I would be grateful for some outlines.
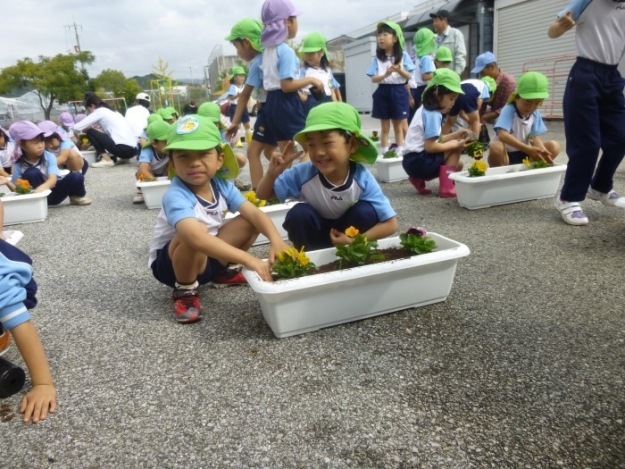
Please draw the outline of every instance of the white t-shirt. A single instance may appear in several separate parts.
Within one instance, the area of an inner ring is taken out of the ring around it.
[[[150,113],[148,109],[141,105],[136,105],[127,109],[125,116],[125,118],[135,136],[138,138],[142,135],[148,124],[148,120]]]
[[[424,144],[425,140],[440,137],[442,130],[442,123],[443,117],[440,111],[430,111],[425,109],[422,104],[417,110],[411,122],[405,138],[403,154],[414,153],[419,153],[425,150]]]
[[[301,69],[301,78],[312,77],[319,79],[323,83],[326,96],[331,96],[331,86],[333,78],[332,71],[328,68],[324,68],[326,69],[312,67],[308,66]],[[312,85],[300,90],[306,94],[310,94],[310,89]]]
[[[72,128],[75,132],[80,133],[85,129],[95,124],[99,124],[106,134],[110,136],[113,141],[118,145],[126,145],[132,147],[136,147],[138,143],[137,136],[135,136],[126,119],[119,113],[105,107],[100,107],[95,110],[78,123],[74,124]]]

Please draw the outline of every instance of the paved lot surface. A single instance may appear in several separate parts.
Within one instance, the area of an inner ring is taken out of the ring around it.
[[[33,257],[41,304],[33,312],[50,360],[58,390],[59,412],[37,426],[22,424],[16,411],[21,394],[0,402],[1,468],[198,468],[203,467],[332,468],[543,468],[625,468],[625,319],[624,314],[625,212],[590,202],[583,203],[592,224],[581,228],[564,225],[549,199],[474,211],[461,209],[454,200],[418,196],[407,181],[382,186],[399,214],[401,230],[416,224],[469,245],[473,253],[460,262],[448,301],[278,341],[263,320],[253,293],[248,287],[201,291],[206,318],[196,325],[180,326],[171,319],[170,291],[153,280],[147,267],[148,246],[157,212],[131,205],[134,165],[119,165],[110,169],[90,169],[86,179],[93,206],[52,208],[46,222],[14,227],[26,233],[19,246]],[[551,135],[563,141],[562,123],[550,123]],[[625,173],[618,172],[614,187],[625,193]],[[374,130],[377,123],[365,116],[364,128]],[[20,362],[13,346],[7,357]],[[265,246],[253,250],[264,257]]]

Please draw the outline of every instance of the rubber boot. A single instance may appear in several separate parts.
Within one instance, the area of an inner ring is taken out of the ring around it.
[[[247,144],[249,145],[251,143],[253,134],[251,131],[247,131],[245,136]]]
[[[425,180],[411,177],[409,177],[409,180],[418,192],[418,193],[423,195],[427,195],[432,193],[432,190],[426,188],[425,184]]]
[[[441,165],[439,172],[439,197],[446,198],[456,197],[456,191],[454,183],[448,176],[455,171],[455,166],[449,166]]]

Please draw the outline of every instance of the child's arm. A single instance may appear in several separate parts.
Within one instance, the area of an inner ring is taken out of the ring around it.
[[[566,13],[558,18],[552,22],[548,30],[548,36],[553,39],[562,36],[566,32],[571,29],[575,26],[575,22],[573,19],[571,10],[566,12]]]
[[[57,175],[53,174],[49,174],[45,182],[33,190],[34,193],[38,193],[46,190],[54,188],[57,182]]]
[[[284,93],[288,93],[295,92],[308,87],[308,86],[312,86],[317,92],[324,92],[324,86],[322,82],[317,78],[313,77],[308,77],[304,78],[298,78],[300,79],[290,78],[280,80],[281,89]]]
[[[468,141],[464,138],[459,137],[461,132],[467,132],[465,129],[451,134],[443,135],[439,138],[432,138],[424,140],[424,148],[427,153],[438,153],[461,149],[468,145]]]
[[[245,201],[239,208],[238,210],[242,217],[250,222],[257,230],[268,238],[270,242],[269,261],[272,264],[279,253],[290,248],[290,246],[285,243],[271,219],[262,211],[248,201]]]
[[[32,322],[27,321],[10,330],[18,349],[28,369],[31,378],[32,388],[22,399],[20,406],[20,411],[25,414],[23,419],[26,423],[32,418],[34,424],[47,418],[48,412],[56,412],[56,393],[46,356],[38,334]]]
[[[553,156],[547,149],[542,141],[539,136],[533,136],[530,142],[531,146],[532,146],[538,150],[538,155],[542,160],[546,161],[550,164],[554,165]]]
[[[56,158],[57,164],[58,166],[66,164],[67,161],[70,156],[71,149],[67,148],[69,149],[64,149],[60,150],[59,154]]]
[[[259,199],[264,200],[268,200],[275,197],[274,186],[275,181],[285,170],[289,168],[294,160],[301,156],[302,152],[295,152],[294,141],[289,141],[286,146],[283,153],[274,153],[270,161],[269,167],[263,176],[256,189],[256,194]]]
[[[151,170],[151,167],[149,163],[144,162],[140,162],[138,168],[137,173],[137,177],[139,180],[142,175],[144,179],[147,178],[153,178],[154,176]]]
[[[238,132],[242,116],[246,108],[248,103],[254,87],[246,84],[243,90],[239,95],[235,112],[230,125],[226,131],[226,139],[231,140],[235,137],[237,132]]]
[[[7,185],[8,188],[13,192],[15,191],[15,187],[16,187],[9,177],[6,177],[0,176],[0,185],[3,184]]]
[[[503,144],[511,146],[524,153],[532,160],[545,160],[552,164],[553,162],[548,151],[545,154],[545,150],[541,140],[537,137],[533,137],[534,142],[538,141],[540,146],[535,146],[531,143],[527,144],[521,141],[507,131],[502,128],[496,129],[498,138]]]
[[[374,83],[379,83],[381,82],[392,74],[394,70],[393,67],[395,66],[391,65],[386,70],[384,74],[375,75],[371,76],[371,81]]]

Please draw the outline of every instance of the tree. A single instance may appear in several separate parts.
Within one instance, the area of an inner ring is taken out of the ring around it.
[[[129,79],[125,81],[124,94],[125,99],[128,106],[132,105],[135,101],[136,95],[143,90],[141,86],[137,81],[138,80],[134,79]]]
[[[169,68],[168,62],[160,57],[158,57],[156,64],[152,66],[153,73],[157,76],[158,80],[159,79],[173,80],[173,72]]]
[[[41,108],[43,109],[46,119],[50,119],[50,113],[55,101],[64,102],[74,99],[80,99],[89,87],[89,78],[84,66],[94,62],[95,57],[89,50],[74,54],[59,54],[53,57],[40,56],[37,63],[28,57],[20,60],[14,65],[3,69],[0,73],[0,92],[7,92],[15,88],[31,88],[38,95]]]
[[[122,97],[125,93],[127,79],[121,71],[110,69],[105,69],[94,80],[94,82],[96,89],[103,89],[108,92],[112,93],[114,97]]]

